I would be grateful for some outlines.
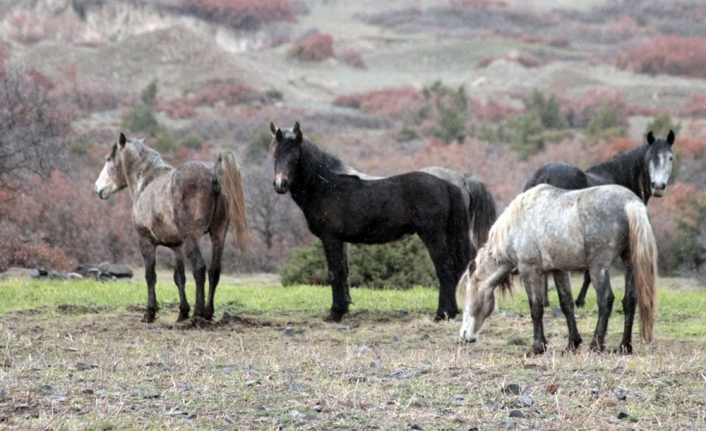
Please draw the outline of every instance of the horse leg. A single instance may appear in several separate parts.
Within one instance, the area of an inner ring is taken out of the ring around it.
[[[580,308],[585,306],[585,298],[591,281],[590,272],[586,270],[584,274],[584,279],[582,287],[578,297],[576,301],[576,306]]]
[[[348,271],[347,246],[340,239],[331,237],[321,238],[327,261],[329,272],[329,278],[332,288],[333,303],[327,320],[337,322],[341,321],[343,315],[347,313],[349,304],[352,303],[347,283]]]
[[[204,318],[210,321],[213,317],[214,311],[214,300],[216,288],[220,279],[221,263],[225,240],[228,225],[226,224],[224,229],[221,229],[210,234],[212,245],[212,254],[211,265],[208,271],[208,276],[209,288],[207,302],[206,302]]]
[[[597,298],[599,315],[597,324],[593,338],[590,345],[591,349],[597,351],[603,351],[605,347],[605,335],[607,331],[608,324],[614,300],[614,295],[611,288],[608,270],[609,267],[592,267],[590,275],[597,294]]]
[[[547,273],[542,275],[543,281],[543,299],[542,297],[544,307],[549,307],[550,305],[549,299],[548,296],[548,277]]]
[[[140,237],[139,244],[145,265],[145,279],[146,279],[148,295],[147,308],[141,322],[152,323],[155,321],[158,306],[156,298],[155,287],[157,278],[155,269],[156,263],[156,246],[148,237]]]
[[[582,340],[578,331],[574,313],[574,306],[569,278],[569,274],[567,272],[559,271],[553,271],[553,277],[556,285],[560,303],[561,309],[566,319],[569,335],[569,340],[567,348],[567,351],[575,351],[582,342]]]
[[[200,251],[198,244],[198,238],[190,238],[185,241],[183,246],[190,263],[195,282],[196,288],[195,303],[193,315],[197,317],[205,318],[204,305],[204,289],[206,273],[206,266]]]
[[[543,329],[543,314],[544,308],[543,304],[542,291],[543,286],[542,282],[542,278],[547,279],[541,272],[533,268],[526,268],[520,268],[520,276],[528,296],[534,332],[532,350],[527,354],[543,354],[546,350],[546,340]]]
[[[439,302],[435,320],[453,319],[458,313],[458,309],[455,292],[457,281],[454,276],[454,265],[453,260],[449,254],[443,234],[430,235],[420,234],[419,235],[428,251],[435,268],[437,277],[440,283]]]
[[[173,251],[175,258],[174,281],[178,288],[180,300],[178,322],[188,319],[189,315],[190,307],[187,300],[185,292],[185,284],[186,280],[185,273],[184,257],[183,252],[180,247],[173,247]]]
[[[632,330],[636,306],[636,295],[635,288],[634,271],[630,263],[629,257],[623,260],[625,267],[625,294],[622,301],[624,316],[624,330],[622,340],[618,349],[618,353],[629,354],[633,353],[632,338]]]

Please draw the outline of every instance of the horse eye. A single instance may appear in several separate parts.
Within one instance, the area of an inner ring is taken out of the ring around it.
[[[669,161],[672,161],[673,160],[673,156],[670,156],[669,159]]]

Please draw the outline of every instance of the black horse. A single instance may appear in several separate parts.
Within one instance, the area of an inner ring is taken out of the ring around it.
[[[639,197],[646,205],[651,196],[660,197],[664,194],[672,170],[674,155],[672,148],[675,140],[675,134],[671,129],[666,138],[655,137],[651,131],[646,134],[646,144],[620,153],[609,160],[589,168],[584,172],[575,166],[559,162],[546,165],[539,169],[525,185],[524,192],[537,185],[545,183],[557,187],[569,190],[581,189],[600,185],[615,184],[623,186],[629,189]],[[576,301],[577,307],[583,307],[590,280],[589,272],[585,272],[583,285]],[[545,281],[544,305],[548,305]]]
[[[379,244],[394,241],[415,233],[421,238],[432,259],[440,285],[439,301],[436,319],[450,319],[458,314],[455,292],[456,285],[469,262],[476,254],[469,237],[469,218],[460,190],[452,184],[424,172],[413,172],[381,179],[367,180],[355,175],[344,174],[343,163],[337,158],[323,151],[304,137],[297,122],[292,130],[283,131],[270,124],[274,136],[272,147],[275,174],[274,187],[277,193],[283,194],[289,191],[293,199],[303,212],[310,231],[322,241],[329,269],[329,278],[332,286],[333,302],[328,319],[339,322],[351,303],[347,281],[349,268],[346,243]]]

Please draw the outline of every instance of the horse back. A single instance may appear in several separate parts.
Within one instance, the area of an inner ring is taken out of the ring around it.
[[[588,179],[585,173],[575,166],[561,162],[556,162],[544,166],[534,173],[530,179],[526,184],[523,191],[526,191],[540,184],[548,184],[562,189],[571,190],[583,189],[589,187]]]
[[[224,205],[223,199],[217,200],[213,180],[213,164],[202,162],[188,162],[178,168],[172,177],[170,194],[172,203],[175,223],[181,235],[186,236],[199,237],[207,232],[211,224],[217,204]]]

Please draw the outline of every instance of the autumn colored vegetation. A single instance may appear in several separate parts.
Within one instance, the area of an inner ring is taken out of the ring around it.
[[[335,56],[333,48],[333,39],[329,34],[316,32],[295,43],[290,50],[290,56],[297,59],[305,61],[319,62]]]
[[[686,76],[698,78],[706,78],[706,69],[704,65],[706,61],[706,38],[693,36],[689,37],[677,35],[665,35],[656,37],[638,48],[624,51],[617,57],[617,66],[645,74],[664,74]]]
[[[264,23],[272,21],[297,21],[289,0],[180,0],[180,6],[181,10],[209,21],[235,28],[253,29]]]

